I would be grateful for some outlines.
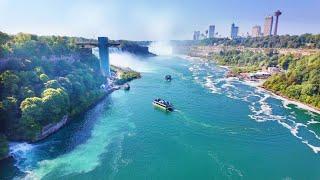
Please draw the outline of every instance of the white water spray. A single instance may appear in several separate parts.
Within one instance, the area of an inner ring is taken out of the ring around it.
[[[173,54],[173,49],[171,44],[169,43],[171,42],[165,41],[155,41],[157,42],[152,42],[149,46],[149,51],[157,55],[163,55],[168,56]]]
[[[147,63],[148,59],[145,59],[141,57],[136,56],[130,53],[126,52],[123,51],[118,48],[109,48],[109,56],[110,64],[118,67],[125,68],[129,68],[139,72],[152,72],[154,71],[154,67],[152,67]],[[98,48],[96,48],[92,50],[93,54],[99,58]]]

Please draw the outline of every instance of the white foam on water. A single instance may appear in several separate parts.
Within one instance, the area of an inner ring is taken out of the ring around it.
[[[309,132],[313,134],[316,139],[320,140],[320,136],[318,135],[313,131],[308,129]],[[307,126],[306,125],[306,127],[307,127]]]
[[[227,177],[227,179],[236,179],[240,178],[242,179],[244,175],[242,171],[234,166],[233,164],[229,164],[225,162],[224,162],[218,157],[216,153],[210,152],[208,152],[208,156],[212,159],[213,159],[215,163],[216,163],[220,170],[223,176]]]
[[[233,84],[229,83],[226,83],[221,86],[221,87],[225,89],[228,88],[236,88]]]
[[[314,152],[314,153],[318,154],[316,153],[320,152],[320,147],[309,144],[307,140],[305,140],[301,142],[307,145],[307,146],[311,148]]]
[[[205,77],[206,83],[205,82],[204,86],[210,89],[212,93],[219,93],[220,91],[220,89],[215,86],[216,83],[211,80],[212,79],[207,76],[206,79]]]
[[[319,121],[316,121],[312,118],[311,120],[307,122],[307,125],[312,124],[316,124],[320,123]]]
[[[193,75],[197,74],[195,79],[197,83],[203,84],[202,85],[212,91],[212,93],[223,93],[228,97],[232,99],[244,101],[249,103],[248,105],[251,112],[248,116],[257,122],[275,121],[276,122],[285,128],[289,130],[290,134],[299,139],[305,144],[307,144],[315,153],[319,152],[319,147],[309,143],[308,139],[312,137],[306,136],[305,133],[299,134],[299,131],[307,132],[315,138],[320,144],[319,137],[315,132],[308,129],[308,124],[315,124],[320,122],[316,121],[312,119],[305,124],[296,122],[296,116],[293,110],[289,115],[280,115],[274,114],[272,107],[274,106],[283,107],[283,106],[288,109],[292,109],[287,105],[292,103],[292,101],[283,98],[275,95],[263,89],[258,87],[263,81],[259,82],[241,81],[236,78],[223,78],[219,77],[223,71],[216,68],[209,68],[213,64],[200,62],[199,61],[189,68]],[[271,98],[276,98],[281,100],[284,106],[278,105],[272,105],[267,102]],[[244,91],[240,88],[237,88],[236,84],[237,85],[243,84],[254,88],[254,90]],[[298,107],[311,110],[310,107],[305,107],[305,105],[294,102]],[[305,113],[308,114],[312,117],[316,116],[314,112],[308,111]],[[207,71],[203,77],[204,81],[199,80],[202,76],[203,71]]]
[[[284,107],[290,109],[292,109],[287,105],[291,104],[296,105],[298,108],[309,111],[308,113],[313,114],[312,117],[313,115],[315,116],[320,115],[320,111],[303,103],[297,102],[299,101],[291,100],[290,100],[281,96],[275,94],[270,92],[267,93],[273,94],[272,95],[273,97],[282,101]],[[263,89],[266,93],[267,91]],[[260,89],[262,89],[261,87]]]
[[[307,124],[299,123],[295,122],[295,118],[290,118],[291,115],[287,116],[283,116],[275,115],[272,112],[272,108],[266,102],[267,99],[271,97],[271,96],[267,94],[267,95],[263,96],[259,101],[261,110],[256,110],[254,107],[254,102],[250,108],[253,113],[252,115],[249,115],[250,117],[258,122],[272,121],[276,121],[279,124],[288,129],[293,136],[301,140],[301,142],[305,144],[313,150],[313,152],[317,153],[320,151],[320,147],[311,144],[306,138],[307,137],[299,136],[299,134],[298,136],[300,127],[303,127],[307,129],[307,131],[314,135],[314,137],[318,140],[320,140],[319,136],[313,131],[309,130]]]
[[[99,120],[96,121],[91,133],[91,137],[84,143],[79,145],[69,152],[52,159],[43,160],[39,162],[36,167],[30,170],[28,169],[24,171],[28,174],[23,179],[42,179],[49,175],[54,175],[58,179],[62,178],[65,176],[72,174],[86,173],[93,170],[100,165],[100,156],[103,154],[108,152],[108,146],[115,141],[123,141],[124,134],[128,134],[130,129],[131,129],[129,124],[127,115],[123,116],[118,114],[125,114],[127,113],[115,112],[110,113],[116,113],[121,117],[113,118],[108,115],[97,115],[94,110],[92,114]],[[99,104],[95,109],[103,109],[103,105]],[[123,142],[117,142],[121,144]]]
[[[182,117],[180,118],[184,121],[182,122],[186,122],[190,124],[196,125],[200,127],[213,129],[217,130],[220,129],[222,129],[216,126],[214,126],[210,124],[204,123],[200,121],[196,121],[190,118],[183,112],[177,109],[173,110]]]
[[[31,169],[34,162],[37,158],[37,154],[33,150],[39,146],[40,145],[34,145],[24,142],[20,143],[14,142],[9,144],[9,153],[16,161],[14,165],[20,170],[23,171],[27,171]]]
[[[119,166],[121,166],[122,160],[123,146],[122,146],[124,138],[124,134],[122,133],[120,137],[118,139],[116,143],[116,147],[117,146],[115,151],[114,154],[113,158],[111,162],[111,166],[112,172],[109,177],[109,179],[114,179],[114,176],[118,173],[119,169]]]
[[[13,142],[14,143],[10,143],[10,151],[10,155],[15,156],[25,155],[26,154],[34,148],[34,145],[24,142],[23,143],[19,143]]]

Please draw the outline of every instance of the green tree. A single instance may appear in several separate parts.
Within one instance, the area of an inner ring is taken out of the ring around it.
[[[2,98],[2,102],[0,102],[0,123],[1,127],[0,128],[0,132],[5,132],[12,126],[10,125],[16,123],[16,121],[18,113],[17,99],[13,97],[7,97],[3,99]]]
[[[50,80],[46,82],[45,85],[46,89],[53,88],[54,89],[61,88],[61,86],[57,80]]]
[[[46,83],[49,79],[49,77],[45,74],[40,74],[40,76],[39,76],[41,81],[44,83]]]
[[[15,95],[17,95],[18,91],[18,84],[20,80],[20,79],[16,74],[11,71],[4,71],[0,76],[0,87],[2,90],[1,96],[4,97]]]
[[[0,160],[8,155],[9,151],[9,149],[6,137],[4,135],[0,134]]]
[[[60,120],[63,116],[67,114],[69,109],[69,99],[68,95],[64,90],[60,88],[56,89],[48,88],[50,89],[46,89],[42,94],[42,99],[44,112],[44,116],[46,117],[50,117],[51,121],[55,122]]]

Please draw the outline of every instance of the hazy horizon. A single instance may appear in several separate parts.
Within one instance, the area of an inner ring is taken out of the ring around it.
[[[95,38],[98,36],[107,36],[113,39],[140,40],[186,40],[191,39],[194,30],[199,30],[203,33],[211,23],[216,26],[216,31],[224,37],[228,36],[230,32],[230,27],[233,22],[240,27],[239,36],[251,32],[251,28],[255,25],[263,26],[265,16],[274,14],[272,13],[279,9],[284,13],[280,16],[278,33],[282,35],[288,34],[293,35],[297,35],[306,33],[319,34],[320,25],[318,22],[320,15],[316,10],[320,5],[320,1],[315,0],[305,1],[288,1],[290,0],[278,1],[262,0],[258,2],[253,2],[248,0],[240,1],[232,0],[222,1],[211,1],[207,0],[195,1],[190,0],[184,1],[173,1],[166,0],[159,2],[155,1],[139,0],[132,2],[111,0],[107,1],[65,1],[59,0],[55,1],[51,0],[47,1],[34,0],[22,2],[17,0],[0,0],[0,31],[12,34],[22,32],[43,35],[55,35],[78,36],[89,38]]]

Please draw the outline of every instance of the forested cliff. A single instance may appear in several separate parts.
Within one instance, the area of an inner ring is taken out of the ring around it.
[[[49,124],[60,121],[62,117],[66,115],[73,116],[83,111],[104,95],[104,92],[100,89],[100,85],[105,82],[105,78],[100,74],[99,61],[95,56],[89,53],[83,53],[75,44],[76,38],[55,36],[39,36],[27,34],[8,35],[0,32],[0,91],[0,159],[7,154],[8,148],[6,144],[7,139],[14,140],[23,140],[32,141],[36,139],[43,127]]]

